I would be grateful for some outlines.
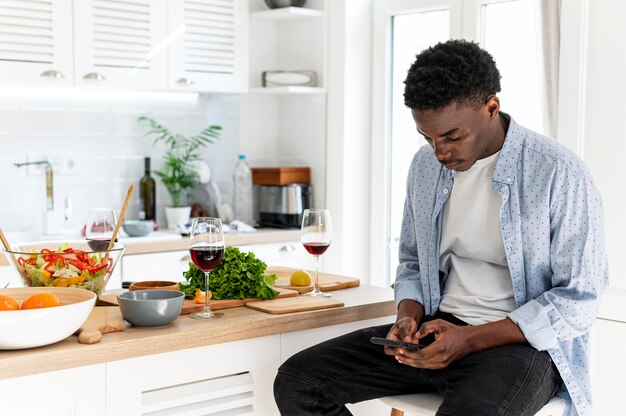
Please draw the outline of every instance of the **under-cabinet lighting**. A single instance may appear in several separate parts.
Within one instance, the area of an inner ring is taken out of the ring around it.
[[[197,99],[200,93],[194,92],[138,91],[105,89],[93,89],[58,86],[51,87],[25,86],[19,86],[7,85],[5,86],[0,86],[0,94],[4,99],[9,98],[62,98],[79,99],[102,100],[147,100],[188,101]]]

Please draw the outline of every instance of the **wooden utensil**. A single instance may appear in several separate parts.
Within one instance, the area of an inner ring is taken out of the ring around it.
[[[12,250],[1,228],[0,229],[0,240],[1,240],[4,247],[6,251],[12,251]]]
[[[85,344],[91,344],[99,342],[102,338],[102,335],[111,332],[123,331],[126,329],[126,325],[122,317],[119,307],[99,306],[95,306],[87,319],[76,332],[79,342]]]
[[[124,218],[126,210],[130,201],[130,199],[134,190],[134,186],[132,183],[129,187],[122,209],[112,236],[107,249],[105,257],[103,259],[102,263],[107,263],[109,259],[110,251],[113,247],[118,234],[119,230]]]

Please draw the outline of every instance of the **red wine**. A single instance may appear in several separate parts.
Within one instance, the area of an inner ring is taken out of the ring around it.
[[[87,242],[92,251],[106,251],[108,247],[110,242],[110,238],[106,239],[87,239]],[[116,241],[117,243],[117,238]]]
[[[201,270],[205,272],[210,271],[216,267],[221,261],[224,255],[224,247],[212,247],[203,246],[199,247],[194,247],[190,248],[190,255],[192,260],[197,267]]]
[[[303,243],[303,244],[305,248],[310,254],[318,256],[323,254],[327,249],[329,247],[330,243],[317,242],[310,242],[308,243]]]

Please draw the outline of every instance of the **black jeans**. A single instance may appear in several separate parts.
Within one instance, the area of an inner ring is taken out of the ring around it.
[[[470,354],[442,370],[418,369],[398,363],[395,358],[384,354],[382,346],[372,344],[369,340],[372,336],[386,337],[391,325],[384,325],[359,330],[322,343],[305,350],[289,358],[279,369],[274,384],[274,396],[282,416],[322,415],[327,416],[352,415],[344,405],[386,396],[423,392],[436,392],[443,396],[443,403],[437,412],[437,416],[478,416],[483,415],[532,416],[553,396],[561,381],[557,370],[546,352],[539,352],[528,345],[518,344],[494,348]]]

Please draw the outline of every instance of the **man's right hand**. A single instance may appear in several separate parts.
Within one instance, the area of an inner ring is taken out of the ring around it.
[[[391,328],[386,338],[408,342],[412,341],[418,329],[418,326],[424,315],[424,309],[422,305],[415,301],[406,299],[400,302],[396,322]],[[389,355],[398,355],[399,348],[385,347],[385,353]]]

